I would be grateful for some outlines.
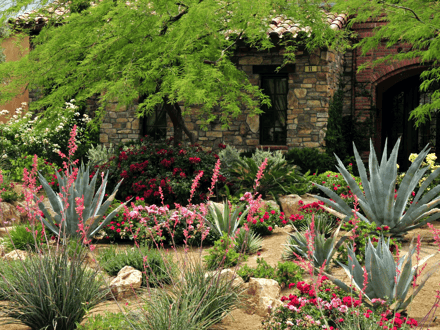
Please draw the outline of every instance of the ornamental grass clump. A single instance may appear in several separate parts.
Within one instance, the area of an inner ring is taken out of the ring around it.
[[[80,245],[73,255],[66,246],[60,246],[53,248],[45,248],[38,254],[14,263],[13,271],[2,274],[2,285],[0,285],[0,295],[9,302],[1,308],[3,315],[13,319],[11,323],[25,324],[34,330],[46,329],[51,330],[59,329],[68,330],[76,328],[76,324],[81,322],[88,312],[99,303],[105,300],[108,291],[103,280],[99,275],[97,270],[92,270],[86,266],[86,248]]]
[[[422,184],[415,195],[411,205],[407,208],[409,198],[418,185],[420,180],[430,168],[429,166],[419,168],[429,151],[428,146],[423,149],[411,165],[396,191],[397,173],[397,155],[400,143],[399,138],[388,159],[387,142],[385,145],[381,161],[379,165],[372,142],[370,140],[369,171],[369,176],[354,144],[353,146],[359,172],[362,182],[363,192],[344,166],[340,159],[336,156],[338,163],[337,168],[343,176],[349,186],[352,193],[356,195],[363,213],[356,212],[357,216],[362,220],[368,223],[375,223],[378,227],[386,226],[390,227],[390,236],[401,236],[413,229],[418,228],[439,218],[440,214],[435,208],[440,202],[440,185],[439,185],[425,193],[425,191],[433,180],[439,176],[440,168],[431,173]],[[346,204],[344,200],[333,191],[321,185],[316,184],[330,199],[319,196],[315,197],[324,202],[339,212],[345,214],[347,219],[353,215],[353,210]]]

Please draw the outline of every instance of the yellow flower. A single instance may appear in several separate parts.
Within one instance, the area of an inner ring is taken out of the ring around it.
[[[419,154],[413,153],[411,155],[410,153],[409,160],[412,162],[414,162],[415,158],[416,159],[418,155]]]

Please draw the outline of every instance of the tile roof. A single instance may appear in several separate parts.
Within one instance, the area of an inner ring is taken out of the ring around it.
[[[300,24],[296,23],[292,20],[282,16],[278,16],[272,19],[268,33],[272,37],[277,37],[281,38],[285,35],[288,35],[294,37],[295,39],[299,32],[304,32],[309,35],[311,31],[311,27],[307,26],[305,27],[301,27]],[[337,30],[344,28],[348,21],[348,15],[344,14],[340,14],[326,13],[327,22],[332,29]]]
[[[54,2],[51,7],[44,8],[38,12],[36,10],[20,15],[14,19],[9,20],[11,24],[19,25],[23,28],[31,28],[38,29],[44,26],[50,18],[57,20],[67,16],[70,12],[69,9],[62,6],[56,7],[57,2]],[[277,16],[270,21],[268,33],[269,36],[282,38],[285,34],[286,36],[290,35],[295,39],[300,31],[304,32],[310,35],[311,27],[307,26],[301,28],[300,24],[296,23],[291,19],[286,18],[282,16]],[[344,28],[348,20],[348,15],[342,14],[325,13],[327,21],[331,29],[338,30]],[[96,3],[92,2],[92,6],[96,5]]]

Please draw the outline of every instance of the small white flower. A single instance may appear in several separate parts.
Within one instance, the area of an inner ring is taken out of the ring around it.
[[[7,158],[8,157],[7,154],[5,154],[1,157],[3,158]]]

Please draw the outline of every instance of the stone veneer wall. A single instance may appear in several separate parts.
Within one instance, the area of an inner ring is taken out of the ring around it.
[[[297,52],[294,72],[288,74],[287,142],[286,146],[271,146],[285,149],[297,147],[323,147],[328,117],[328,111],[329,103],[338,86],[339,78],[342,73],[343,58],[341,54],[327,50],[318,50],[311,54],[301,51]],[[201,122],[197,115],[197,108],[193,107],[189,115],[183,117],[189,130],[195,135],[197,143],[208,149],[217,149],[219,143],[232,145],[241,150],[259,147],[259,116],[250,116],[249,110],[243,110],[242,114],[233,119],[228,129],[222,129],[220,123],[212,123],[205,132],[201,127]],[[139,138],[141,134],[141,124],[135,113],[136,106],[116,108],[116,103],[107,107],[107,112],[101,126],[100,142],[108,145]],[[254,74],[254,66],[263,65],[281,65],[283,58],[279,53],[265,53],[252,51],[247,48],[241,48],[236,55],[236,61],[239,68],[247,73],[252,84],[261,86],[260,74]],[[167,137],[173,136],[173,126],[168,117],[168,124]],[[189,141],[184,134],[184,143]]]
[[[271,146],[288,149],[296,147],[323,147],[328,117],[328,109],[330,100],[338,88],[338,84],[343,68],[343,58],[341,54],[326,50],[318,50],[310,55],[302,51],[296,53],[295,71],[288,74],[288,86],[287,141],[286,146]],[[185,121],[188,128],[196,137],[199,143],[205,147],[215,149],[219,143],[222,143],[235,146],[238,150],[245,150],[251,148],[260,147],[259,138],[259,116],[249,116],[249,111],[244,110],[241,115],[234,119],[228,129],[222,129],[220,124],[212,124],[207,131],[202,130],[195,110],[193,114],[185,116]],[[237,55],[237,62],[240,69],[247,73],[252,84],[261,86],[260,74],[254,74],[254,66],[263,65],[278,65],[282,63],[282,55],[270,53],[252,52],[247,49],[241,49]]]
[[[131,140],[139,139],[141,135],[141,129],[140,120],[136,114],[136,105],[118,107],[117,102],[113,102],[107,106],[105,115],[101,125],[100,138],[100,142],[108,146],[112,142],[115,146],[121,142],[127,142]],[[90,106],[97,103],[92,101],[90,102]]]

